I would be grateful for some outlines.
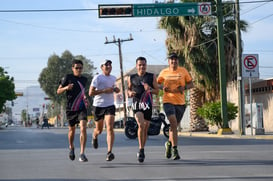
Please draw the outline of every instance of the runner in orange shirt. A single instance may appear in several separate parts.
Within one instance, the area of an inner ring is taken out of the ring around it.
[[[169,67],[162,70],[159,75],[157,79],[158,84],[162,84],[164,93],[163,96],[163,105],[164,111],[170,123],[169,140],[165,144],[166,152],[165,150],[165,155],[168,159],[172,157],[173,160],[178,160],[180,158],[177,147],[177,138],[178,134],[177,132],[177,128],[182,118],[186,107],[185,102],[185,97],[184,90],[194,87],[191,77],[189,73],[185,68],[178,65],[178,57],[176,53],[171,53],[168,57],[168,61]]]

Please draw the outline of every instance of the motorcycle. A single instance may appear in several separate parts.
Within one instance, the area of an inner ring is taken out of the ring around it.
[[[164,125],[163,129],[163,133],[166,138],[169,138],[169,132],[170,124],[167,124],[165,120],[165,116],[163,113],[159,113],[159,115],[151,118],[150,125],[148,131],[148,135],[152,136],[161,134],[160,133],[160,132],[162,124]],[[125,134],[129,139],[133,139],[137,138],[138,126],[138,125],[134,117],[127,117],[127,120],[125,126]]]

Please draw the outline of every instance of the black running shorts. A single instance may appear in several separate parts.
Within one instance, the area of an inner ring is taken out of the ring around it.
[[[69,125],[70,126],[72,127],[79,123],[82,120],[87,121],[87,110],[85,109],[78,111],[66,111],[66,114]]]
[[[171,115],[175,115],[177,120],[177,123],[180,123],[183,117],[186,107],[186,105],[175,105],[168,103],[164,103],[163,106],[164,111],[167,117]]]
[[[115,113],[116,109],[114,105],[106,107],[93,107],[94,113],[94,121],[98,121],[105,118],[103,117],[106,115],[114,115],[115,117]]]

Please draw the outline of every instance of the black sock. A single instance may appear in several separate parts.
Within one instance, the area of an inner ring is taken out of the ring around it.
[[[107,154],[110,154],[112,152],[110,151],[109,150]]]
[[[142,148],[138,150],[141,152],[144,152],[144,148]]]
[[[177,149],[177,146],[173,146],[173,149]]]

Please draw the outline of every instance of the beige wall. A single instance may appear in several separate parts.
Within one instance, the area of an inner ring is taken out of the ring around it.
[[[273,93],[269,92],[266,93],[252,94],[252,103],[262,103],[263,105],[263,121],[265,132],[273,132],[273,114],[271,110],[270,110],[273,106]],[[235,103],[238,107],[238,99],[237,84],[229,84],[227,88],[227,101]],[[239,126],[238,115],[237,118],[234,120],[230,121],[230,127],[233,131],[237,131],[239,130]],[[250,102],[249,97],[247,94],[245,97],[245,104],[247,104]]]
[[[227,88],[227,101],[234,103],[237,107],[238,105],[238,98],[237,85],[235,84],[229,84]],[[239,120],[237,115],[237,118],[235,120],[231,120],[229,123],[230,128],[234,131],[239,131]]]

